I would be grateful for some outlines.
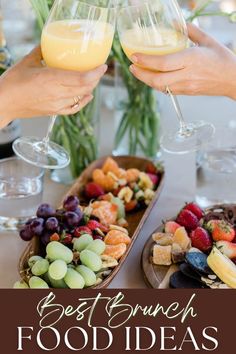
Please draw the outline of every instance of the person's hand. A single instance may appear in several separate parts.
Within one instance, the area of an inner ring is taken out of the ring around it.
[[[74,71],[69,71],[56,69],[43,66],[41,62],[42,56],[39,46],[21,61],[3,74],[0,78],[0,128],[16,118],[26,118],[38,116],[42,116],[62,114],[74,114],[87,105],[93,99],[92,92],[107,69],[106,65],[101,66],[91,71],[82,73]]]
[[[212,38],[190,23],[188,26],[189,37],[197,46],[186,49],[178,53],[160,56],[150,56],[137,53],[132,58],[132,62],[135,64],[130,67],[131,72],[140,80],[152,87],[160,91],[165,92],[167,87],[175,94],[192,95],[206,95],[227,96],[236,99],[236,57],[232,52]],[[143,70],[140,66],[147,68],[149,70]]]

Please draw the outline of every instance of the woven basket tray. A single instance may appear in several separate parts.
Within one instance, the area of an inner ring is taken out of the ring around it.
[[[161,176],[161,179],[151,204],[145,209],[127,215],[127,220],[129,225],[128,229],[130,237],[132,238],[131,243],[123,257],[119,261],[118,266],[114,268],[110,275],[105,278],[99,285],[92,287],[98,289],[107,287],[112,280],[119,271],[129,253],[143,226],[147,218],[154,206],[161,193],[164,183],[164,171]],[[82,205],[85,204],[83,193],[84,187],[91,178],[93,170],[97,168],[101,168],[107,157],[103,157],[95,161],[87,167],[75,183],[70,189],[63,199],[68,195],[77,195],[79,198]],[[40,244],[39,239],[35,237],[28,245],[20,259],[18,267],[21,278],[28,282],[28,276],[27,272],[28,264],[28,259],[33,255],[40,255],[45,256],[45,251]],[[136,168],[142,171],[146,169],[147,164],[149,164],[150,160],[144,158],[129,156],[121,156],[117,157],[111,157],[117,162],[120,167],[125,169],[132,168]]]

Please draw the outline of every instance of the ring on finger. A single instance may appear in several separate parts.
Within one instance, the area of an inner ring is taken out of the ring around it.
[[[81,100],[82,100],[81,96],[76,96],[72,99],[74,100],[74,105],[73,103],[72,108],[79,108]]]
[[[164,93],[164,94],[169,95],[171,94],[171,90],[170,90],[169,86],[165,86]]]

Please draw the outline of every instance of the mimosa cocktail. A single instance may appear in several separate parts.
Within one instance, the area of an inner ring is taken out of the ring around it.
[[[42,52],[44,60],[47,66],[58,68],[71,70],[86,71],[93,69],[105,63],[109,55],[112,44],[114,33],[114,28],[111,24],[104,22],[100,22],[88,20],[65,20],[52,22],[45,26],[42,34],[41,43]]]
[[[116,9],[110,5],[107,7],[98,7],[76,0],[55,0],[47,22],[44,27],[41,39],[41,48],[44,61],[47,66],[59,69],[86,72],[105,64],[111,49],[115,29]],[[23,137],[15,141],[13,148],[16,154],[27,162],[44,168],[57,169],[65,167],[70,163],[70,157],[66,149],[49,140],[57,117],[56,115],[51,117],[45,138],[42,140],[36,137]],[[84,98],[81,96],[71,97],[71,104],[65,107],[71,114],[75,114],[80,109],[80,101]]]
[[[120,39],[123,49],[128,58],[131,60],[131,56],[136,53],[140,53],[148,55],[163,55],[175,53],[182,50],[186,48],[187,42],[187,38],[183,34],[172,29],[160,28],[156,25],[154,28],[150,27],[143,32],[139,27],[127,30],[123,32]]]
[[[184,50],[187,46],[188,40],[187,27],[183,16],[176,0],[125,0],[128,5],[120,9],[118,16],[118,29],[120,41],[124,51],[128,58],[132,61],[132,54],[143,54],[151,56],[157,56],[170,55]],[[161,137],[161,145],[164,150],[174,153],[186,153],[198,150],[202,145],[207,144],[214,132],[214,127],[210,124],[200,120],[192,123],[186,123],[183,117],[177,98],[173,94],[167,82],[162,91],[169,94],[179,121],[179,129],[169,132]],[[158,67],[158,60],[155,69],[146,66],[142,69],[153,71],[153,75],[157,75]],[[160,73],[164,82],[171,76],[171,69],[168,74]],[[179,63],[179,70],[182,70],[182,63]]]

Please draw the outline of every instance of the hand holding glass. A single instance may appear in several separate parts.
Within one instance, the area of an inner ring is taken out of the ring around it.
[[[172,54],[183,50],[187,47],[188,41],[187,29],[186,24],[176,0],[151,0],[144,3],[140,0],[126,0],[127,6],[120,9],[118,16],[118,30],[121,44],[126,55],[132,62],[132,54],[139,53],[149,55],[161,55]],[[210,124],[200,120],[192,123],[186,123],[184,119],[177,99],[172,93],[170,87],[166,87],[165,90],[170,97],[179,121],[179,129],[168,132],[161,137],[161,145],[165,151],[176,153],[184,153],[198,150],[202,145],[207,144],[214,132],[214,127]]]
[[[92,70],[106,62],[110,52],[114,35],[115,27],[115,9],[111,7],[104,8],[93,6],[74,0],[56,0],[54,4],[47,22],[43,30],[41,40],[41,46],[43,58],[47,66],[60,69],[69,70],[74,70],[82,72]],[[16,154],[24,160],[34,165],[45,168],[56,169],[66,167],[70,161],[70,157],[64,148],[50,141],[50,138],[56,118],[54,115],[49,124],[47,135],[42,141],[38,138],[32,137],[23,137],[16,140],[13,147]]]

